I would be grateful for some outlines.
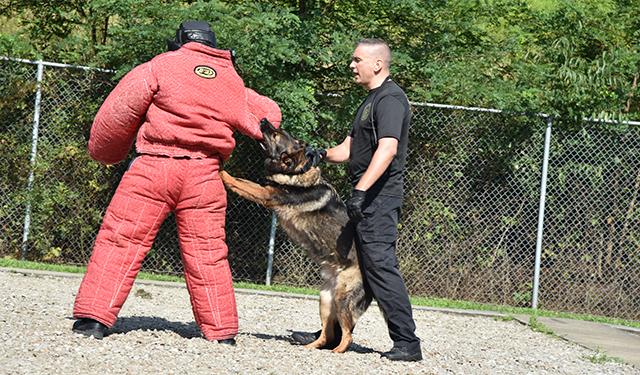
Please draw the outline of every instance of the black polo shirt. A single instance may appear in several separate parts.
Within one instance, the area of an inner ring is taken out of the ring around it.
[[[349,170],[353,186],[356,185],[370,164],[373,155],[377,147],[377,142],[380,138],[391,137],[398,140],[398,147],[396,155],[388,168],[368,192],[394,196],[403,196],[403,172],[405,165],[408,142],[408,131],[411,118],[411,112],[408,100],[402,89],[388,77],[382,85],[369,91],[368,95],[358,109],[352,127],[350,135],[352,139],[350,151]]]

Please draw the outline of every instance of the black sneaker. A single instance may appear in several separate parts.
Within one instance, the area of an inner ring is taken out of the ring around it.
[[[418,361],[422,360],[422,355],[421,351],[419,347],[415,350],[410,351],[405,347],[394,347],[389,351],[381,354],[381,358],[386,358],[392,361]]]
[[[236,346],[236,341],[234,338],[230,338],[228,339],[218,340],[216,341],[220,344],[232,346]]]
[[[89,337],[92,336],[97,339],[101,339],[104,337],[107,330],[107,326],[93,319],[87,318],[80,318],[74,322],[72,329],[73,332],[81,334]]]

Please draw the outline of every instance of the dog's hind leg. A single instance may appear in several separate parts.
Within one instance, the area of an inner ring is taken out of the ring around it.
[[[355,325],[355,319],[353,319],[351,306],[352,304],[349,298],[345,298],[341,295],[342,291],[337,291],[336,294],[335,306],[337,319],[339,323],[341,331],[341,338],[340,343],[331,351],[335,353],[345,353],[353,341],[352,334]]]
[[[263,186],[251,181],[239,178],[236,178],[230,175],[225,171],[220,171],[219,174],[223,182],[226,187],[242,197],[268,208],[274,207],[277,203],[274,199],[278,192],[276,188],[272,186]]]
[[[338,277],[337,289],[334,298],[334,302],[337,318],[341,328],[342,337],[339,345],[332,350],[335,353],[342,353],[346,352],[353,341],[352,334],[357,321],[360,317],[367,309],[371,300],[365,293],[359,268],[357,266],[348,268],[340,273]]]
[[[352,333],[355,325],[352,317],[348,309],[340,309],[337,313],[337,317],[340,325],[342,338],[339,344],[331,352],[338,353],[345,353],[353,341]]]
[[[322,329],[319,337],[313,342],[305,345],[306,348],[317,349],[322,348],[332,341],[335,334],[335,312],[333,308],[333,297],[330,289],[323,288],[320,292],[320,302],[319,306],[320,310],[320,316],[322,324]]]

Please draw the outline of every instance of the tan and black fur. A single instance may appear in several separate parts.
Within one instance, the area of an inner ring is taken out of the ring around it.
[[[353,239],[353,235],[345,205],[333,187],[321,177],[320,167],[306,168],[308,161],[305,155],[305,143],[295,139],[284,130],[275,128],[268,121],[264,120],[260,123],[264,138],[261,143],[266,152],[265,167],[269,184],[264,186],[248,180],[235,178],[223,171],[221,177],[226,187],[242,197],[274,210],[283,229],[293,241],[306,249],[311,259],[320,266],[321,275],[324,281],[320,293],[320,316],[322,324],[322,330],[318,339],[305,347],[311,348],[322,348],[334,345],[339,341],[332,351],[338,353],[344,353],[352,342],[352,333],[357,321],[370,305],[372,297],[365,291]]]

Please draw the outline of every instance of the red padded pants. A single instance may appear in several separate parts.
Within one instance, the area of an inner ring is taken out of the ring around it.
[[[161,225],[171,211],[175,211],[181,253],[187,285],[196,322],[207,340],[217,340],[234,337],[238,331],[238,319],[230,269],[227,259],[228,250],[225,241],[226,192],[219,176],[219,162],[216,158],[196,159],[182,159],[145,155],[136,158],[122,179],[110,203],[97,236],[87,270],[76,297],[73,314],[75,318],[92,318],[110,327],[114,324],[121,309],[133,285],[135,279]]]

